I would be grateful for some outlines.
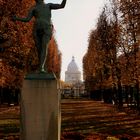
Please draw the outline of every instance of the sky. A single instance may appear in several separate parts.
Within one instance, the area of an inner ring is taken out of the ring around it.
[[[57,41],[58,47],[62,54],[62,62],[61,79],[64,80],[65,78],[65,72],[67,69],[68,64],[71,62],[73,55],[75,58],[75,62],[76,62],[78,66],[80,71],[82,72],[82,60],[87,50],[88,45],[88,41],[89,35],[91,30],[96,28],[96,24],[100,13],[105,2],[105,0],[67,0],[67,1],[66,5],[64,9],[54,10],[52,12],[52,21],[54,25],[55,31],[55,37]],[[61,3],[62,0],[45,0],[46,3]]]

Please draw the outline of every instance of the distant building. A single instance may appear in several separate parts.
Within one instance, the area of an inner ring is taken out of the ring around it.
[[[81,82],[81,73],[78,68],[77,63],[76,65],[75,59],[73,56],[72,59],[67,68],[67,71],[65,73],[65,82],[68,83],[73,84]]]

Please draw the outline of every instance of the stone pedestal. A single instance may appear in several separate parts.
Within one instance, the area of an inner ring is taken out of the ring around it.
[[[58,92],[58,87],[57,81],[53,74],[33,74],[26,76],[26,77],[24,81],[21,96],[21,140],[60,140],[60,130],[61,124],[60,126],[61,121],[60,106],[60,96]]]

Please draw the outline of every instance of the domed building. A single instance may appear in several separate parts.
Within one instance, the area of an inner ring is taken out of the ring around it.
[[[81,73],[78,68],[77,63],[76,65],[75,59],[73,56],[72,59],[67,68],[67,71],[65,73],[65,82],[69,83],[74,84],[81,81]]]

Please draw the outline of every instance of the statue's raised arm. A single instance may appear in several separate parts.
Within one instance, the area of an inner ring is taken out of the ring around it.
[[[63,0],[61,4],[54,4],[50,3],[50,9],[55,9],[53,10],[57,9],[61,9],[65,7],[66,3],[67,0]]]

